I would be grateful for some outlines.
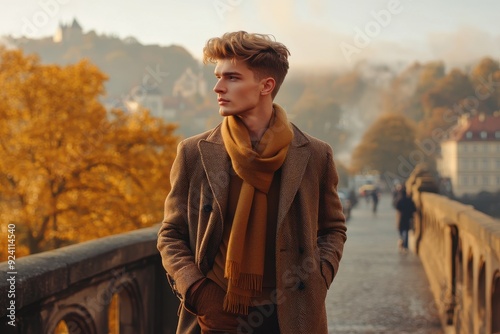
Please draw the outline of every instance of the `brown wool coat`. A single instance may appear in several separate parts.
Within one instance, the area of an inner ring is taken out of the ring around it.
[[[345,219],[337,192],[338,175],[333,160],[333,154],[329,145],[303,133],[294,126],[294,137],[283,165],[278,213],[276,249],[276,298],[273,302],[277,304],[280,328],[282,334],[312,333],[317,334],[328,333],[325,306],[326,293],[338,269],[346,237]],[[171,190],[165,202],[165,217],[158,234],[158,246],[170,285],[181,301],[177,333],[188,334],[200,332],[195,316],[182,306],[188,288],[207,273],[212,265],[221,241],[228,194],[228,184],[230,177],[230,161],[224,146],[219,126],[215,129],[185,140],[179,144],[177,155],[171,171]]]

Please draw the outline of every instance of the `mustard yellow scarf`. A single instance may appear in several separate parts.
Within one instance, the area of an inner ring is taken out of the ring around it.
[[[274,172],[279,169],[284,162],[293,133],[285,112],[280,106],[274,104],[274,116],[255,150],[253,149],[247,128],[239,118],[234,116],[226,117],[223,121],[221,131],[225,147],[231,159],[233,168],[239,177],[243,180],[236,208],[229,239],[224,275],[228,280],[228,288],[224,302],[224,309],[229,312],[247,314],[252,297],[261,294],[264,269],[267,218],[267,194],[273,178]]]

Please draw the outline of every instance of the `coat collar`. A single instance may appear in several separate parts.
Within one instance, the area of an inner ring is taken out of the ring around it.
[[[309,144],[309,140],[304,133],[300,130],[292,123],[291,124],[294,133],[294,137],[291,143],[290,148],[295,147],[301,147],[305,145]],[[221,124],[214,128],[202,142],[208,142],[223,145],[223,140],[221,132]]]
[[[216,201],[221,213],[222,220],[227,207],[231,166],[229,157],[225,149],[219,124],[205,139],[200,141],[198,145],[204,170]],[[285,160],[282,167],[281,179],[280,198],[278,213],[278,229],[291,205],[302,180],[310,155],[308,147],[310,140],[293,124],[294,137],[291,143]]]

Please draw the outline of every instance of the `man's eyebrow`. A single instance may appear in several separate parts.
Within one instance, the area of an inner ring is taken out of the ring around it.
[[[215,72],[214,73],[217,77],[217,75],[226,76],[241,76],[241,73],[234,71],[229,71],[227,72],[223,72],[222,74]]]

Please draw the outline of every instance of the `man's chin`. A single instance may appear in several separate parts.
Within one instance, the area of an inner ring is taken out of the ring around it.
[[[219,114],[224,117],[231,116],[232,114],[228,111],[224,109],[220,108],[219,110]]]

